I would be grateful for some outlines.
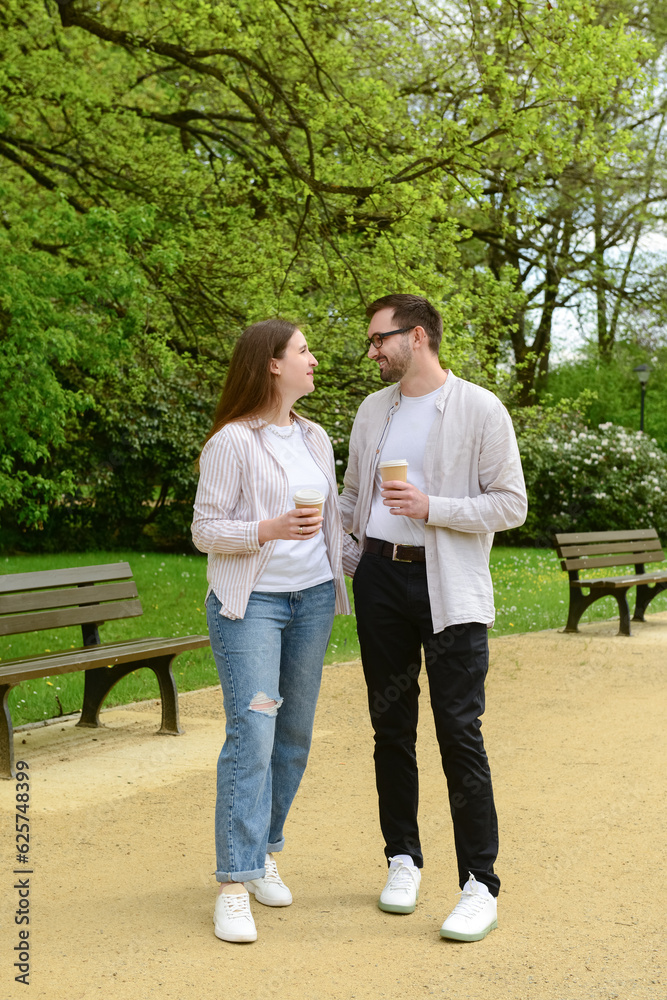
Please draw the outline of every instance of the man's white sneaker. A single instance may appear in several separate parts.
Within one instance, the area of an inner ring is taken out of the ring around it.
[[[225,887],[217,896],[214,912],[214,930],[217,937],[223,940],[231,942],[252,942],[257,940],[257,932],[250,908],[248,892],[239,885],[235,884]]]
[[[244,883],[246,889],[255,895],[256,900],[265,905],[277,907],[290,905],[293,901],[291,892],[281,879],[278,872],[276,862],[271,854],[266,854],[265,861],[265,876]]]
[[[441,937],[454,940],[471,942],[483,939],[490,931],[497,928],[497,900],[483,883],[478,883],[471,873],[461,892],[461,899],[444,922],[440,932]]]
[[[391,858],[388,860],[393,863],[389,869],[387,880],[378,903],[380,909],[387,912],[400,913],[410,913],[414,912],[418,898],[421,874],[417,867],[407,865],[402,861]]]

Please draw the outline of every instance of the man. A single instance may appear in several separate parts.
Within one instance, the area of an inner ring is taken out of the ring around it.
[[[489,569],[489,554],[494,532],[522,524],[527,507],[521,464],[512,424],[506,409],[493,394],[442,369],[438,359],[443,320],[426,298],[394,293],[369,305],[368,357],[379,365],[382,380],[393,384],[367,397],[359,408],[351,433],[349,463],[340,502],[346,530],[356,535],[364,552],[354,577],[355,608],[371,719],[375,734],[375,764],[381,826],[390,871],[378,905],[387,912],[408,913],[415,910],[423,862],[417,819],[418,789],[416,742],[421,646],[429,682],[430,696],[452,815],[461,898],[441,928],[442,937],[468,941],[481,939],[496,926],[499,880],[493,869],[499,841],[490,772],[481,732],[488,653],[487,630],[494,620],[493,592]],[[392,459],[408,459],[407,483],[393,479],[382,484],[377,465]]]

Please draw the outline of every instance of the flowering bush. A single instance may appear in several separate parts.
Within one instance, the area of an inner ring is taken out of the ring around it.
[[[507,534],[512,541],[550,544],[553,532],[607,530],[654,527],[667,541],[667,454],[658,447],[655,440],[640,432],[633,432],[610,423],[601,424],[595,429],[585,428],[574,416],[568,426],[561,413],[559,420],[536,421],[520,430],[518,435],[529,499],[529,513],[525,526]]]

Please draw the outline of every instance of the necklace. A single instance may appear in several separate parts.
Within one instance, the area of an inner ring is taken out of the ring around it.
[[[283,440],[290,438],[294,433],[296,429],[296,423],[294,418],[290,418],[290,426],[285,431],[283,428],[279,428],[275,425],[271,424],[266,424],[266,429],[273,433],[274,435]]]

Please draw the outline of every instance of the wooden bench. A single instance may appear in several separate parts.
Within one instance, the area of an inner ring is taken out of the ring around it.
[[[645,563],[662,562],[665,558],[657,532],[653,529],[638,529],[634,530],[574,533],[562,533],[554,535],[554,544],[561,559],[562,569],[568,572],[570,584],[570,598],[568,618],[564,632],[577,632],[582,613],[594,602],[605,596],[613,596],[618,604],[620,616],[619,635],[631,636],[630,618],[627,591],[636,585],[637,591],[633,621],[643,621],[646,609],[653,598],[667,588],[667,569],[645,573]],[[634,572],[623,575],[580,579],[579,572],[606,567],[619,568],[634,565]],[[585,588],[590,590],[588,594],[581,592]]]
[[[82,626],[83,647],[13,660],[0,660],[0,696],[2,700],[4,723],[0,719],[0,777],[11,778],[14,772],[13,731],[8,705],[8,694],[12,687],[24,680],[83,670],[85,674],[83,705],[78,726],[100,727],[99,712],[108,693],[121,678],[144,666],[155,671],[160,688],[162,711],[160,733],[177,735],[182,732],[179,723],[177,691],[171,667],[172,661],[179,653],[208,645],[208,636],[194,635],[178,638],[151,638],[102,644],[97,626],[106,621],[138,616],[143,613],[129,563],[121,563],[0,576],[0,634],[5,636],[75,625]]]

